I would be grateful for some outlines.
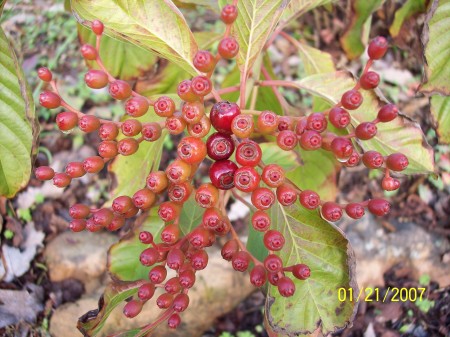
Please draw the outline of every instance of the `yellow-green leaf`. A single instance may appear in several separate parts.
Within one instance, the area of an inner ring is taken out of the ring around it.
[[[426,9],[427,0],[407,0],[400,9],[395,12],[394,20],[392,24],[389,29],[391,36],[395,38],[399,34],[404,22],[413,16],[419,13],[423,13]]]
[[[95,19],[101,20],[105,25],[106,34],[135,44],[175,63],[192,75],[198,74],[192,64],[192,60],[198,48],[193,35],[183,15],[173,3],[169,0],[136,1],[130,0],[72,0],[72,8],[81,18],[91,21]]]
[[[440,142],[445,143],[450,143],[450,96],[442,96],[436,95],[431,97],[431,112],[438,124],[437,133],[438,133]]]
[[[279,26],[281,27],[293,20],[298,18],[305,13],[317,7],[329,4],[338,1],[336,0],[291,0],[287,7],[284,11],[282,16],[283,20]]]

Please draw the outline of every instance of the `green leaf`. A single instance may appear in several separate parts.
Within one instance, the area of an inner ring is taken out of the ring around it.
[[[192,63],[193,57],[197,50],[197,45],[193,35],[183,15],[171,1],[165,0],[140,1],[124,0],[72,0],[72,9],[85,20],[100,19],[105,25],[105,32],[109,35],[135,44],[173,62],[192,75],[198,74]]]
[[[81,317],[78,320],[77,328],[86,336],[96,336],[102,329],[107,319],[113,310],[126,299],[136,294],[138,289],[142,282],[135,282],[133,283],[112,283],[107,286],[99,302],[99,308],[96,310],[91,310]]]
[[[349,242],[341,230],[323,220],[317,211],[309,211],[296,204],[289,207],[284,207],[277,203],[271,209],[270,213],[273,228],[281,232],[284,236],[286,241],[285,246],[279,254],[283,261],[283,265],[289,266],[294,264],[303,263],[307,264],[311,270],[311,277],[303,281],[295,279],[296,291],[292,297],[286,298],[279,295],[277,288],[270,285],[266,301],[266,314],[271,327],[278,333],[289,336],[312,333],[319,326],[324,336],[350,325],[356,313],[357,305],[354,300],[339,301],[338,292],[340,288],[352,288],[355,298],[358,293],[355,274],[355,258]]]
[[[406,117],[400,116],[393,121],[388,123],[381,123],[377,124],[378,130],[377,134],[373,139],[365,141],[361,141],[360,144],[365,151],[370,150],[375,150],[385,155],[397,152],[402,152],[409,158],[409,167],[402,173],[407,174],[432,173],[434,170],[433,150],[428,144],[419,125],[410,121]],[[333,105],[337,103],[344,92],[354,87],[356,82],[348,72],[340,71],[339,72],[315,75],[303,79],[299,81],[293,82],[299,89],[303,89],[314,95],[320,96]],[[351,113],[353,126],[359,125],[361,122],[373,120],[376,118],[378,111],[383,104],[373,91],[362,91],[364,100],[362,105]]]
[[[283,20],[279,25],[279,28],[284,27],[288,23],[293,20],[298,18],[302,15],[311,10],[317,7],[332,3],[338,0],[291,0],[287,7],[284,11],[282,16]]]
[[[450,92],[450,26],[449,22],[450,12],[450,0],[434,0],[426,19],[422,36],[422,42],[425,47],[425,55],[426,63],[425,68],[426,80],[421,87],[421,92],[432,93],[440,93],[449,96]]]
[[[363,0],[351,0],[351,13],[347,14],[350,19],[345,31],[340,40],[343,48],[349,59],[354,59],[360,56],[364,52],[365,48],[362,38],[364,25],[371,16],[373,12],[379,8],[384,1],[385,0],[375,0],[371,1]]]
[[[0,133],[1,137],[0,152],[0,195],[9,198],[13,197],[17,192],[27,184],[31,173],[31,154],[35,141],[34,137],[38,132],[38,127],[36,123],[35,116],[34,103],[21,67],[11,46],[6,36],[0,27],[0,103]]]
[[[318,193],[322,200],[326,200],[330,201],[335,200],[337,195],[336,176],[339,168],[338,163],[333,155],[329,152],[323,150],[313,151],[306,151],[300,148],[299,153],[302,163],[294,170],[286,173],[286,176],[297,186],[303,190],[309,189]]]
[[[3,9],[5,5],[7,0],[0,0],[0,18],[3,12]]]
[[[199,206],[195,200],[194,192],[189,199],[183,205],[182,211],[181,211],[179,223],[180,229],[184,237],[193,230],[193,229],[201,224],[204,211],[204,209]]]
[[[445,96],[434,95],[431,98],[430,106],[431,112],[438,124],[437,133],[438,133],[440,142],[445,143],[450,143],[450,96],[445,97]]]
[[[129,80],[134,79],[142,75],[147,71],[153,68],[157,60],[157,57],[149,51],[128,42],[118,40],[105,35],[102,38],[100,49],[100,55],[105,66],[112,76],[125,80]],[[89,29],[79,24],[78,25],[78,30],[81,43],[95,45],[96,41],[96,35]],[[99,69],[98,64],[94,61],[88,61],[89,68]],[[110,56],[114,54],[114,58]]]
[[[232,28],[232,34],[237,40],[240,46],[237,58],[237,62],[242,73],[247,77],[253,65],[259,56],[268,38],[275,28],[283,11],[286,6],[287,2],[282,0],[248,0],[246,1],[239,1],[237,5],[238,9],[238,16],[236,21]]]
[[[299,166],[300,164],[299,159],[294,151],[281,151],[277,144],[273,142],[265,142],[259,144],[263,153],[262,157],[262,161],[266,163],[275,163],[279,165],[286,171],[290,171]]]
[[[197,9],[197,7],[206,7],[216,12],[219,12],[218,0],[173,0],[174,4],[178,6],[176,7],[182,8]]]
[[[389,29],[390,35],[395,38],[399,34],[404,22],[410,18],[417,14],[422,13],[426,10],[426,6],[427,0],[407,0],[400,9],[395,12],[394,20],[392,24]]]

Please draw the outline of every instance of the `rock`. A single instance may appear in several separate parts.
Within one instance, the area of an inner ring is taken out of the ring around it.
[[[209,263],[206,269],[197,273],[197,282],[189,292],[190,304],[187,310],[181,314],[182,320],[181,326],[175,331],[168,329],[165,323],[158,327],[152,335],[154,337],[170,337],[187,336],[194,337],[199,336],[212,325],[215,319],[231,310],[254,290],[248,279],[248,275],[236,272],[231,267],[229,263],[222,259],[219,251],[216,249],[210,253]],[[82,335],[75,329],[77,318],[89,311],[97,308],[98,297],[102,294],[98,292],[84,297],[75,303],[66,304],[58,308],[52,316],[50,327],[50,331],[53,336],[75,337]],[[152,300],[146,305],[140,315],[132,319],[127,319],[122,313],[123,303],[113,311],[99,336],[105,336],[112,333],[142,326],[151,322],[162,312],[155,304],[157,293]]]
[[[386,233],[373,216],[367,215],[361,220],[347,224],[344,228],[356,255],[357,261],[356,273],[359,287],[384,285],[383,273],[396,264],[402,262],[412,269],[414,278],[418,279],[420,275],[427,274],[442,287],[450,286],[450,279],[448,268],[441,258],[450,247],[446,238],[426,231],[414,223],[391,223],[397,231]]]
[[[44,255],[49,271],[50,280],[54,282],[70,278],[74,278],[83,281],[87,294],[98,288],[102,283],[101,277],[105,274],[106,270],[107,252],[110,246],[117,241],[117,237],[107,232],[103,232],[91,233],[86,231],[78,233],[66,232],[58,236],[47,245]]]

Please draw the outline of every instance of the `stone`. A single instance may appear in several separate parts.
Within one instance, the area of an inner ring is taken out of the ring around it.
[[[65,232],[58,236],[48,244],[44,252],[44,255],[49,272],[50,279],[54,282],[61,281],[68,278],[74,278],[83,282],[87,293],[92,292],[102,284],[102,278],[106,273],[107,252],[110,246],[119,239],[112,234],[105,232],[101,232],[93,233],[85,231],[79,233]]]
[[[255,289],[249,282],[248,274],[239,273],[233,270],[230,264],[221,258],[220,251],[216,248],[209,252],[209,262],[206,269],[198,272],[196,284],[189,290],[190,305],[181,315],[182,323],[177,330],[169,330],[164,322],[152,333],[152,337],[177,337],[186,336],[195,337],[199,336],[213,324],[215,319],[231,310]],[[100,291],[86,296],[74,303],[69,303],[57,308],[51,319],[50,331],[53,336],[76,337],[82,334],[75,328],[78,318],[90,310],[96,309]],[[145,305],[143,310],[136,318],[128,319],[122,314],[123,302],[111,313],[102,331],[98,336],[106,336],[111,333],[139,327],[151,323],[162,311],[155,305],[158,293]]]

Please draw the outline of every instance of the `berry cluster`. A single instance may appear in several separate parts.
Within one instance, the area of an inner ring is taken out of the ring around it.
[[[130,156],[138,150],[140,143],[160,139],[163,128],[173,135],[187,133],[177,146],[177,158],[163,170],[150,172],[143,187],[131,196],[123,195],[114,199],[111,207],[94,208],[81,204],[73,205],[70,209],[72,231],[77,232],[84,230],[94,232],[106,229],[113,232],[124,226],[126,220],[157,206],[159,216],[166,224],[158,241],[146,230],[138,235],[145,248],[139,256],[141,264],[150,268],[147,280],[142,280],[137,296],[125,304],[124,313],[127,317],[133,317],[140,313],[144,304],[154,296],[157,287],[165,291],[155,299],[157,306],[165,311],[161,316],[172,329],[181,323],[180,315],[189,305],[188,291],[196,282],[196,272],[207,267],[208,255],[205,249],[213,244],[218,236],[223,237],[230,234],[231,238],[224,244],[221,252],[224,259],[230,262],[235,270],[242,272],[250,269],[250,282],[260,288],[268,282],[277,287],[281,296],[290,297],[296,292],[293,278],[304,280],[310,276],[311,269],[303,263],[285,266],[278,253],[286,243],[282,233],[271,228],[271,218],[268,211],[276,202],[286,207],[297,203],[310,210],[319,209],[323,218],[329,221],[338,221],[344,212],[353,219],[362,218],[366,209],[381,217],[389,212],[390,204],[382,198],[344,205],[329,201],[322,201],[315,191],[300,189],[287,178],[282,167],[276,164],[263,164],[261,146],[249,137],[255,134],[275,137],[280,149],[288,151],[298,146],[308,151],[322,149],[332,152],[343,165],[353,167],[361,162],[368,168],[385,170],[382,186],[385,190],[391,191],[399,188],[399,181],[389,175],[391,171],[403,171],[408,165],[408,160],[403,154],[395,153],[385,157],[374,150],[360,154],[353,144],[352,139],[369,140],[377,134],[377,123],[387,123],[397,117],[398,111],[394,105],[388,104],[381,108],[376,119],[351,127],[351,111],[360,107],[364,98],[360,91],[376,88],[380,80],[379,75],[369,69],[372,63],[384,55],[388,47],[385,39],[380,36],[370,43],[368,51],[370,58],[356,86],[343,94],[340,102],[330,109],[303,117],[280,116],[270,111],[245,110],[245,106],[222,100],[210,79],[220,59],[233,59],[239,51],[239,44],[230,34],[230,28],[237,16],[237,6],[227,5],[222,9],[221,18],[228,28],[218,46],[217,56],[206,50],[197,51],[192,61],[199,74],[178,84],[177,94],[183,102],[178,108],[171,98],[164,95],[153,101],[135,92],[127,82],[113,78],[105,68],[99,56],[99,47],[104,28],[102,22],[94,21],[91,28],[97,36],[97,46],[83,45],[80,51],[85,59],[96,61],[101,70],[89,70],[85,76],[85,83],[91,88],[98,89],[107,87],[112,98],[125,101],[124,108],[129,118],[123,122],[105,120],[77,111],[60,97],[51,72],[46,68],[41,68],[38,73],[41,80],[48,83],[51,89],[40,94],[40,105],[50,109],[61,107],[65,110],[57,115],[56,122],[60,130],[67,131],[77,127],[85,133],[96,132],[101,141],[98,147],[98,155],[67,164],[64,172],[55,173],[52,168],[46,166],[35,169],[36,177],[41,180],[51,180],[57,187],[67,187],[71,181],[88,173],[99,173],[111,159],[119,155]],[[250,194],[252,213],[251,224],[254,229],[264,233],[263,243],[268,251],[267,257],[261,262],[249,252],[239,239],[226,213],[225,207],[230,194],[244,202],[243,194]],[[191,194],[199,206],[205,209],[201,223],[184,237],[180,230],[180,212]],[[199,166],[207,156],[212,162],[209,171],[210,182],[194,187],[193,180]],[[148,113],[153,113],[164,118],[164,122],[141,123],[138,118]],[[352,129],[346,136],[338,136],[327,129],[329,123],[339,129]],[[163,193],[167,196],[164,202],[154,205]],[[175,276],[167,280],[168,269],[175,271]],[[272,85],[270,79],[260,85]],[[207,103],[212,100],[217,102],[211,106]],[[118,140],[119,133],[126,137]],[[210,133],[211,125],[216,132]]]

